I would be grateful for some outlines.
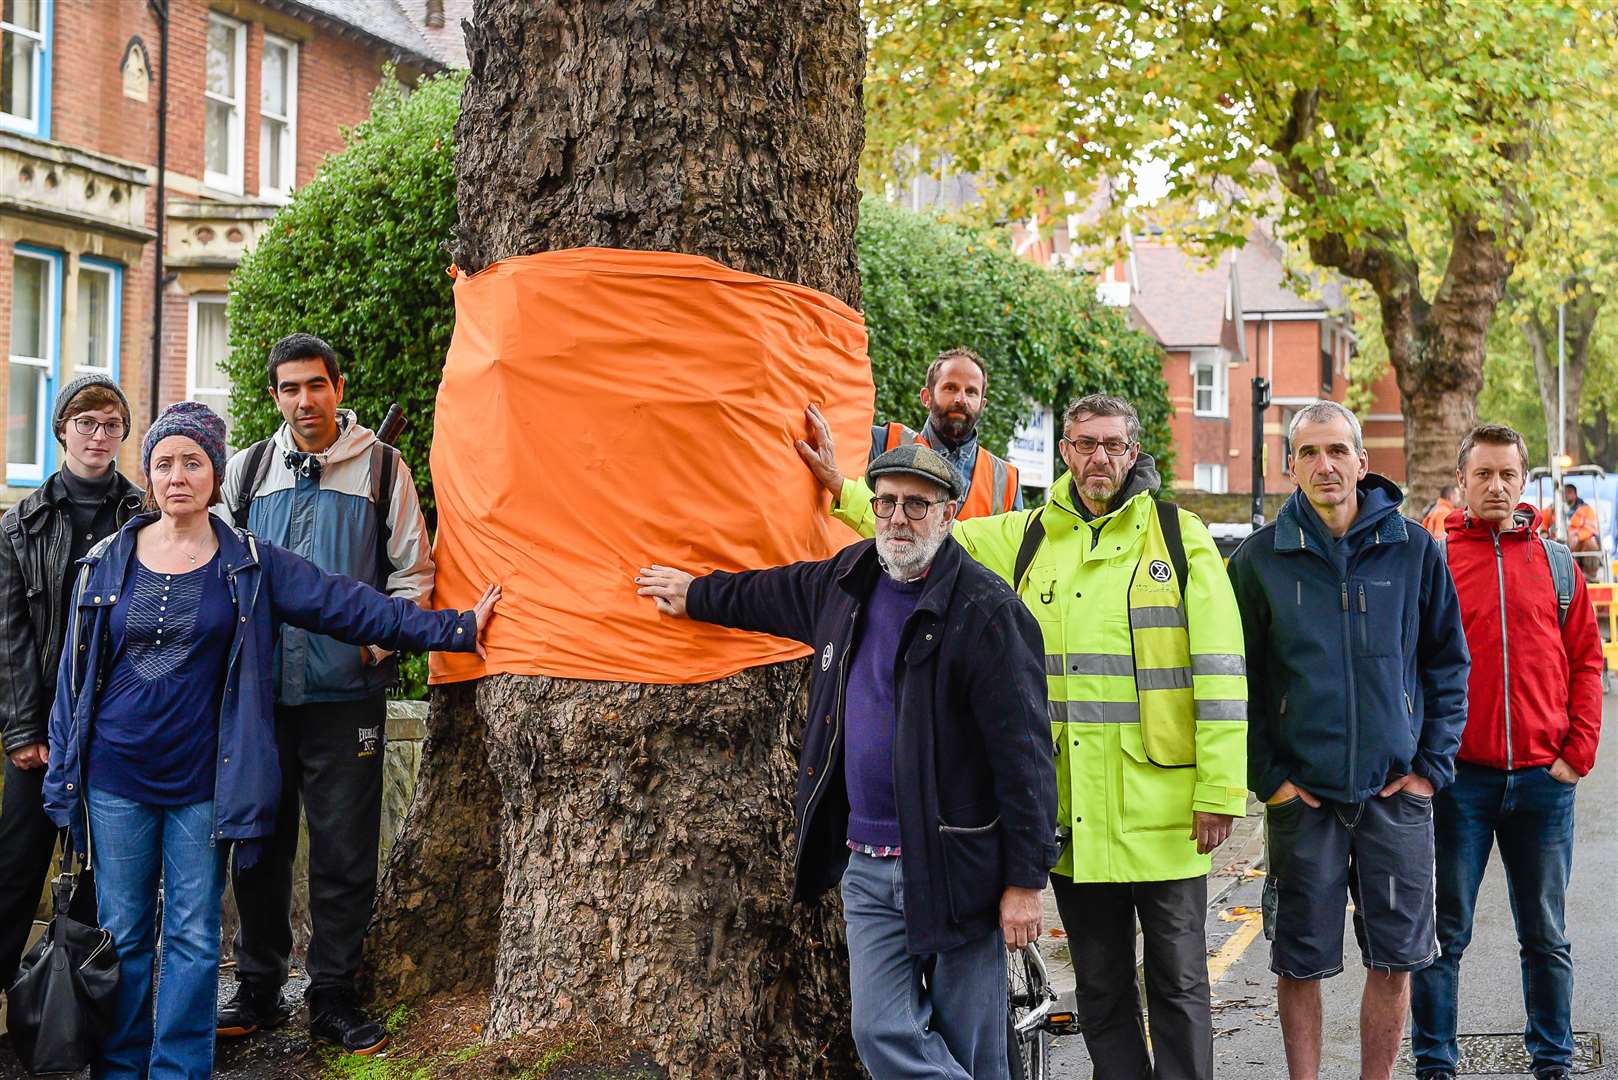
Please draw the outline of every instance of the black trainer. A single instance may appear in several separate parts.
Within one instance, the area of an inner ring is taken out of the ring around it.
[[[388,1034],[383,1024],[367,1016],[359,1007],[357,996],[352,990],[343,989],[328,991],[310,991],[307,995],[310,1011],[310,1034],[312,1038],[337,1045],[349,1054],[367,1055],[381,1051],[388,1043]]]
[[[295,1011],[279,988],[272,993],[246,982],[238,981],[234,998],[219,1008],[216,1023],[216,1036],[220,1038],[237,1038],[251,1035],[260,1030],[271,1030],[284,1024]]]

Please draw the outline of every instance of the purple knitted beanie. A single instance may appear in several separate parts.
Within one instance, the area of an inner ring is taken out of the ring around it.
[[[151,455],[156,444],[166,437],[180,435],[192,439],[210,459],[217,478],[223,482],[226,460],[226,427],[224,421],[210,408],[198,401],[179,401],[165,409],[147,432],[142,443],[142,471],[149,476]]]

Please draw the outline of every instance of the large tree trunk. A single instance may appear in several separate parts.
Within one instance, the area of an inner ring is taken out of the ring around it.
[[[477,719],[460,716],[454,738],[486,742],[498,794],[479,812],[498,821],[500,918],[488,1035],[497,1038],[580,1021],[622,1025],[676,1076],[787,1077],[846,1074],[852,1069],[843,933],[834,902],[795,911],[786,903],[793,856],[791,798],[805,698],[802,665],[784,665],[701,686],[668,687],[507,676],[485,678],[476,690]],[[511,255],[589,245],[702,254],[737,268],[811,286],[859,306],[855,242],[864,34],[855,0],[480,0],[468,31],[470,73],[457,130],[458,222],[455,262],[468,273]],[[460,973],[471,967],[442,954],[478,949],[466,935],[446,935],[383,968]],[[411,819],[400,849],[433,844],[415,828],[454,830],[465,813],[461,810]],[[423,771],[442,768],[429,746]]]

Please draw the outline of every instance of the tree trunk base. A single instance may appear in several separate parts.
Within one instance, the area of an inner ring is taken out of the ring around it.
[[[778,1078],[855,1075],[849,1027],[846,947],[839,906],[829,898],[806,909],[789,904],[794,851],[792,797],[797,769],[795,746],[803,716],[807,668],[800,663],[763,668],[702,686],[653,686],[500,675],[481,680],[476,701],[488,731],[489,763],[500,784],[503,911],[487,1037],[498,1039],[583,1021],[626,1028],[677,1079],[708,1076]]]

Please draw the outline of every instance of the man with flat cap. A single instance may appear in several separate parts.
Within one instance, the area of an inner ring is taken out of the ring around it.
[[[654,564],[634,580],[661,612],[801,641],[815,651],[795,806],[799,839],[793,898],[806,903],[841,882],[850,956],[853,1034],[862,1060],[874,1080],[921,1076],[1002,1080],[1008,1071],[1004,948],[1021,948],[1040,933],[1041,891],[1059,851],[1055,839],[1056,793],[1040,626],[1002,579],[967,556],[950,536],[961,493],[957,472],[932,449],[913,443],[880,454],[867,468],[876,535],[827,560],[739,573],[715,572],[702,577]]]

